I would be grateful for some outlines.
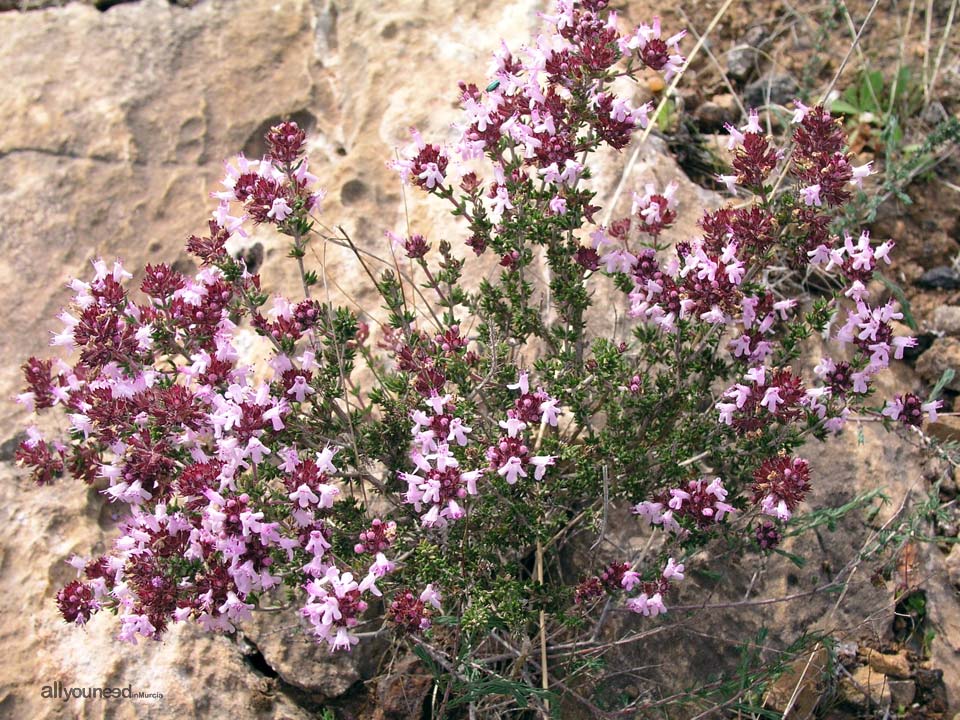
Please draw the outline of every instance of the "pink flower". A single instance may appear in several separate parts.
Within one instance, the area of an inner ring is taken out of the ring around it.
[[[292,386],[287,392],[288,395],[293,395],[297,402],[303,402],[306,396],[309,395],[315,394],[316,391],[310,386],[302,375],[297,375]]]
[[[450,423],[447,441],[453,440],[460,446],[465,446],[468,442],[466,435],[472,431],[472,428],[465,425],[461,419],[457,418],[453,418]]]
[[[620,583],[624,589],[629,592],[633,590],[633,588],[641,582],[639,574],[633,570],[626,570]]]
[[[309,486],[305,484],[301,484],[294,492],[290,493],[288,497],[302,508],[306,508],[311,505],[315,505],[319,503],[319,497],[313,492]]]
[[[350,634],[346,628],[340,628],[337,632],[336,636],[329,642],[331,651],[344,650],[350,651],[353,645],[357,644],[360,640],[355,636]]]
[[[923,403],[921,406],[922,411],[928,414],[928,418],[930,422],[937,422],[938,416],[937,411],[942,405],[942,401],[938,400]]]
[[[512,384],[507,385],[507,389],[518,390],[523,395],[529,394],[529,388],[528,371],[520,371],[519,373],[517,382]]]
[[[778,405],[783,403],[779,393],[779,388],[775,386],[772,386],[766,389],[763,399],[760,401],[760,405],[767,408],[771,414],[776,414]]]
[[[535,456],[530,459],[530,461],[536,468],[534,475],[535,480],[541,480],[545,473],[547,467],[555,464],[555,458],[552,456]]]
[[[821,188],[820,184],[814,184],[800,189],[800,193],[804,203],[808,206],[816,206],[818,207],[822,205],[821,197],[820,196]]]
[[[441,608],[441,593],[435,589],[432,583],[427,585],[420,595],[420,601],[431,605],[439,611]]]
[[[246,621],[252,618],[251,610],[255,607],[253,604],[243,603],[233,591],[228,591],[227,600],[218,608],[219,612],[227,617],[230,621],[235,623]]]
[[[728,141],[727,148],[729,150],[733,150],[738,144],[742,144],[745,139],[745,135],[739,130],[730,124],[725,122],[724,127],[730,136]]]
[[[502,420],[498,423],[501,428],[505,429],[510,437],[516,437],[520,432],[526,428],[526,423],[515,417],[511,417],[504,421]]]
[[[762,134],[763,132],[762,128],[760,125],[758,111],[752,107],[748,114],[748,122],[740,129],[744,133]]]
[[[386,558],[384,554],[378,551],[374,562],[370,567],[370,572],[376,576],[381,577],[392,572],[395,568],[395,564]]]
[[[667,609],[663,603],[661,594],[657,592],[650,597],[646,592],[628,600],[626,604],[627,608],[632,612],[650,617],[656,617],[657,615],[666,613]]]
[[[799,100],[795,99],[793,103],[795,107],[791,120],[792,125],[802,123],[810,109],[809,107],[805,105]]]
[[[516,483],[520,477],[527,477],[527,473],[523,470],[522,461],[516,457],[510,457],[504,465],[497,470],[498,474],[505,478],[506,482],[511,485]]]
[[[292,212],[292,210],[284,197],[278,197],[273,200],[271,208],[267,213],[267,217],[274,219],[279,223],[284,221]]]
[[[674,579],[679,580],[684,580],[684,565],[681,563],[675,563],[674,559],[670,557],[662,573],[662,577],[668,580]]]
[[[493,200],[490,216],[495,223],[499,223],[507,209],[515,209],[511,201],[507,189],[502,186],[498,188],[496,195]]]
[[[873,173],[872,168],[872,160],[863,165],[852,168],[852,177],[850,183],[858,188],[862,188],[862,183],[864,179]]]
[[[580,175],[583,170],[584,166],[572,159],[567,159],[565,162],[563,171],[559,174],[559,179],[561,182],[571,186],[575,185]]]
[[[545,422],[550,425],[556,427],[558,424],[558,400],[551,398],[549,398],[541,403],[539,409],[542,415],[542,422]]]
[[[423,166],[423,171],[418,174],[419,178],[424,181],[426,188],[430,189],[441,186],[444,180],[444,175],[439,169],[438,164],[434,162],[428,162]]]
[[[737,175],[716,175],[715,179],[724,185],[728,193],[735,196],[737,192]]]

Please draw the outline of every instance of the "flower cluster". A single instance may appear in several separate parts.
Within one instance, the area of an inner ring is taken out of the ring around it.
[[[625,33],[619,31],[616,13],[605,12],[606,2],[563,2],[558,3],[556,14],[545,16],[552,32],[539,36],[537,43],[515,53],[505,46],[495,56],[493,80],[483,91],[474,84],[460,83],[463,120],[456,125],[459,137],[450,148],[425,142],[417,130],[412,130],[413,145],[400,159],[389,163],[405,181],[460,205],[460,214],[470,220],[471,234],[467,243],[478,255],[494,245],[504,267],[516,267],[518,259],[492,230],[509,226],[517,217],[523,204],[536,194],[545,211],[559,220],[584,210],[592,214],[589,196],[580,186],[587,170],[580,156],[604,143],[621,150],[636,130],[647,126],[650,104],[632,107],[627,98],[618,96],[609,86],[614,66],[625,62],[631,74],[640,66],[661,72],[668,81],[686,61],[678,49],[684,32],[663,39],[659,18]],[[649,198],[635,210],[642,211],[649,230],[656,233],[672,219],[673,208],[669,193]],[[492,158],[493,179],[485,184],[470,164],[486,154]],[[458,187],[466,194],[463,202],[454,199],[453,189]],[[512,148],[509,157],[502,150]]]
[[[225,164],[226,174],[222,182],[224,189],[212,194],[220,203],[214,217],[219,226],[232,233],[241,229],[244,221],[249,217],[256,223],[271,223],[283,228],[301,217],[302,213],[317,210],[326,192],[312,187],[317,181],[317,177],[309,172],[307,159],[304,155],[305,133],[293,122],[287,122],[270,129],[266,136],[270,153],[259,160],[249,160],[241,154],[236,158],[236,165]],[[230,203],[240,203],[243,215],[230,216]]]
[[[788,368],[767,369],[761,365],[749,370],[744,376],[744,383],[738,383],[724,393],[724,398],[733,401],[717,403],[721,423],[735,427],[739,432],[749,432],[773,421],[784,423],[797,419],[801,415],[803,407],[809,397],[801,379]]]
[[[761,550],[773,550],[782,542],[782,536],[776,525],[770,521],[766,520],[756,526],[754,534],[754,538],[757,545]]]
[[[366,553],[370,554],[382,552],[390,547],[396,537],[397,525],[393,520],[385,523],[380,518],[373,518],[370,527],[359,534],[359,541],[354,547],[354,551],[359,554]]]
[[[725,501],[729,494],[720,478],[715,478],[708,482],[705,478],[689,481],[685,488],[672,488],[656,501],[642,501],[633,507],[632,512],[640,516],[651,525],[658,525],[674,533],[682,534],[686,532],[679,521],[686,518],[690,519],[696,528],[704,528],[723,521],[726,515],[737,512],[735,508]]]
[[[629,592],[639,588],[640,592],[627,601],[626,606],[632,612],[645,616],[655,617],[668,611],[662,599],[671,586],[672,581],[684,580],[684,564],[676,563],[671,556],[655,581],[642,581],[637,573],[633,572],[626,573],[622,582],[625,589]]]
[[[907,426],[918,427],[922,425],[925,413],[929,418],[930,422],[937,422],[937,411],[943,403],[939,400],[929,401],[925,403],[913,393],[898,395],[892,400],[888,401],[881,414],[894,421],[898,421]]]
[[[628,572],[636,575],[630,568],[630,564],[625,562],[613,562],[606,566],[602,572],[598,575],[591,576],[581,581],[574,590],[574,600],[577,605],[582,605],[600,598],[606,593],[616,592],[623,589],[623,582]]]
[[[754,472],[753,502],[758,503],[762,513],[775,516],[782,521],[788,521],[799,504],[804,498],[809,488],[809,466],[806,460],[799,458],[788,458],[784,452],[764,461]]]
[[[387,611],[387,618],[396,626],[403,631],[410,634],[420,634],[431,627],[433,612],[441,609],[441,594],[430,584],[418,595],[408,589],[401,590],[395,596]]]
[[[425,400],[433,415],[417,410],[412,413],[414,442],[409,458],[417,467],[416,473],[400,473],[400,479],[409,485],[403,499],[419,512],[426,506],[430,508],[420,517],[424,527],[442,527],[450,520],[460,520],[466,513],[460,502],[469,495],[477,495],[477,481],[482,475],[481,470],[461,471],[459,462],[452,452],[450,443],[465,447],[469,441],[467,436],[472,430],[459,418],[455,417],[450,395],[433,395]]]
[[[516,484],[520,478],[525,478],[529,475],[524,468],[532,468],[534,479],[539,481],[543,478],[547,468],[555,463],[555,458],[547,455],[533,455],[522,434],[531,424],[538,424],[542,426],[558,426],[558,401],[550,396],[540,387],[534,394],[530,392],[528,373],[522,370],[516,383],[510,384],[507,387],[520,393],[520,397],[515,401],[513,408],[507,411],[507,420],[499,420],[499,427],[506,432],[492,445],[488,447],[485,454],[489,463],[488,470],[497,474],[504,478],[508,484]]]
[[[576,605],[583,606],[607,595],[624,591],[628,593],[638,592],[626,600],[625,607],[632,612],[646,616],[655,617],[668,611],[663,599],[671,587],[671,581],[683,580],[685,567],[670,557],[663,569],[655,579],[644,581],[639,573],[631,568],[631,564],[624,562],[612,562],[599,574],[582,580],[576,587],[574,593],[574,601]]]

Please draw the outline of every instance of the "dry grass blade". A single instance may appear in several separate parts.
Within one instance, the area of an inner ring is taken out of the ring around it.
[[[820,103],[825,103],[829,97],[847,66],[851,57],[855,51],[859,51],[859,46],[864,33],[870,22],[879,4],[879,0],[874,0],[860,28],[856,33],[850,46],[841,63],[829,84],[822,94],[820,99]]]
[[[951,4],[946,25],[944,31],[938,50],[931,77],[930,76],[929,87],[925,89],[926,98],[928,103],[935,99],[934,92],[937,79],[942,62],[944,54],[950,35],[955,16],[958,0],[954,0]]]

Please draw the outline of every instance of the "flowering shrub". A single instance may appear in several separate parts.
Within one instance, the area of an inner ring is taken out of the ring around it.
[[[196,622],[209,631],[231,632],[269,597],[279,596],[331,650],[347,650],[365,638],[393,633],[436,663],[448,689],[502,674],[509,661],[536,703],[536,687],[568,690],[547,662],[598,644],[611,605],[650,618],[670,611],[671,593],[695,550],[720,534],[770,552],[816,480],[798,451],[806,440],[839,432],[854,411],[916,427],[939,406],[906,393],[877,408],[874,378],[915,341],[894,335],[895,302],[874,302],[869,285],[878,262],[888,262],[893,243],[836,236],[831,223],[871,169],[851,166],[840,125],[822,109],[797,102],[790,145],[778,149],[753,111],[743,127],[728,126],[733,171],[719,179],[742,201],[702,214],[700,236],[666,247],[659,238],[680,214],[675,185],[635,193],[630,215],[598,225],[589,159],[604,145],[620,150],[650,121],[651,105],[632,106],[613,86],[647,68],[669,79],[683,68],[679,34],[663,39],[658,20],[625,33],[604,0],[560,1],[544,35],[518,53],[502,47],[487,88],[461,83],[459,138],[448,147],[427,142],[414,130],[412,147],[392,165],[404,181],[446,204],[460,221],[468,254],[492,257],[497,277],[470,287],[463,281],[467,263],[449,243],[387,233],[400,260],[389,270],[376,269],[345,233],[319,223],[323,195],[305,157],[305,133],[290,121],[267,132],[268,156],[229,163],[207,232],[186,242],[203,269],[191,278],[163,264],[145,266],[137,293],[123,264],[95,261],[92,279],[72,281],[73,301],[59,316],[65,327],[52,338],[72,359],[29,359],[20,403],[30,410],[62,409],[70,426],[59,440],[31,428],[16,457],[40,485],[71,473],[129,510],[109,554],[72,560],[79,576],[56,595],[65,620],[81,625],[103,609],[119,615],[121,640],[158,639],[175,622]],[[374,331],[352,311],[315,298],[322,277],[306,263],[308,243],[332,242],[352,249],[385,303],[382,322]],[[609,507],[630,507],[662,540],[645,553],[604,559],[574,583],[560,570],[579,533],[603,536]],[[302,298],[272,297],[225,244],[260,223],[286,234],[302,280]],[[798,271],[816,266],[839,279],[842,290],[807,301],[776,295],[764,282],[767,270],[785,260]],[[794,366],[802,341],[817,332],[829,338],[830,352],[807,378]],[[598,297],[621,306],[633,322],[625,331],[608,331],[591,311]],[[238,337],[247,325],[273,346],[265,367],[242,356]]]

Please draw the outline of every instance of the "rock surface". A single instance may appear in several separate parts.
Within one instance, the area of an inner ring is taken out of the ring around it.
[[[960,307],[953,305],[943,305],[937,307],[934,311],[932,324],[935,329],[948,335],[960,335]]]
[[[916,285],[923,288],[939,290],[953,290],[960,289],[960,275],[955,268],[947,266],[937,266],[923,273],[915,282]]]
[[[860,666],[851,674],[841,679],[839,687],[839,696],[845,701],[866,711],[889,708],[891,701],[891,696],[889,684],[885,676],[868,666]]]
[[[901,679],[909,678],[911,674],[911,668],[910,663],[905,651],[894,654],[881,653],[875,650],[868,650],[866,653],[867,664],[876,672],[881,673],[889,677]]]
[[[954,376],[944,385],[948,389],[960,393],[960,340],[952,337],[943,337],[935,340],[928,350],[921,355],[916,364],[917,373],[925,380],[932,385],[938,382],[947,370],[954,370]]]

